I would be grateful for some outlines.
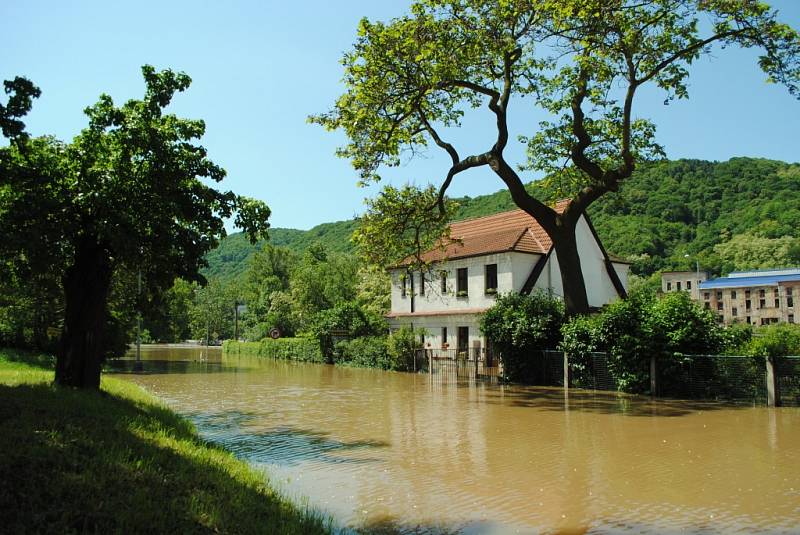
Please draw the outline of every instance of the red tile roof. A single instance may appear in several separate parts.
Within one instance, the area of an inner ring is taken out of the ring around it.
[[[533,254],[546,254],[552,246],[552,241],[536,220],[525,211],[519,209],[488,216],[455,222],[450,225],[450,238],[457,241],[447,245],[444,249],[437,247],[422,254],[422,261],[431,262],[512,251]],[[570,200],[563,200],[556,203],[555,210],[560,213],[566,208]],[[410,258],[399,264],[403,265],[410,262]]]

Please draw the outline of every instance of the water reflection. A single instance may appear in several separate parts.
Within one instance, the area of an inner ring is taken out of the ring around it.
[[[193,420],[205,437],[220,443],[257,465],[268,468],[275,482],[291,494],[309,495],[311,503],[330,511],[343,524],[365,532],[556,533],[636,533],[799,532],[800,511],[800,410],[735,407],[705,402],[658,401],[616,394],[573,391],[566,398],[562,389],[492,386],[471,382],[445,384],[430,376],[342,368],[208,354],[206,361],[193,360],[193,354],[144,352],[146,375],[125,375],[155,393]]]

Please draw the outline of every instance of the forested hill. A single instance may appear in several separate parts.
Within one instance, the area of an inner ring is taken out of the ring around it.
[[[589,213],[608,251],[635,261],[634,270],[646,275],[660,269],[690,268],[699,259],[701,266],[718,273],[741,269],[800,263],[800,165],[764,159],[735,158],[725,162],[694,160],[667,161],[643,166],[624,184],[618,193],[605,196],[591,207]],[[349,252],[354,248],[349,238],[356,225],[354,220],[320,224],[308,231],[275,228],[270,231],[272,244],[300,252],[313,243],[320,242],[332,251]],[[223,240],[219,248],[209,254],[207,275],[232,279],[243,272],[248,258],[258,246],[251,246],[242,234],[234,234]],[[455,199],[460,203],[459,219],[483,216],[514,208],[510,194],[504,190],[490,195]],[[532,182],[528,189],[535,190],[541,186]]]

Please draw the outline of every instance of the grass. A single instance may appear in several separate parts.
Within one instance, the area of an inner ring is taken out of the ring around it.
[[[144,533],[330,533],[330,520],[307,507],[295,505],[270,487],[266,477],[224,450],[201,440],[192,425],[134,384],[104,376],[99,393],[54,387],[51,357],[0,349],[0,531],[11,533]]]

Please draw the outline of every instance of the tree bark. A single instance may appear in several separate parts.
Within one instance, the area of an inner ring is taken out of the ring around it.
[[[576,224],[563,226],[559,225],[558,231],[550,234],[558,261],[562,281],[565,309],[567,316],[589,313],[589,304],[576,238]]]
[[[99,388],[101,367],[105,347],[104,339],[107,316],[107,301],[110,287],[112,272],[110,253],[93,235],[87,235],[80,238],[76,248],[74,264],[67,270],[64,279],[65,309],[64,326],[57,358],[55,380],[58,385],[94,389]]]

